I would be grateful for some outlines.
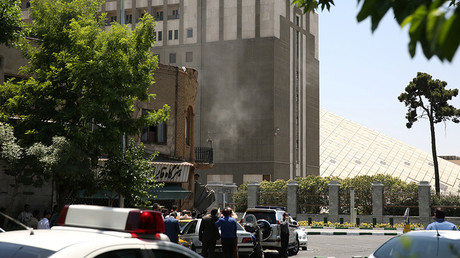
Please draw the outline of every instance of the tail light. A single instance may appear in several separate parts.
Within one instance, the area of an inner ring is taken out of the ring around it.
[[[252,238],[250,237],[246,237],[242,239],[242,243],[252,243]]]

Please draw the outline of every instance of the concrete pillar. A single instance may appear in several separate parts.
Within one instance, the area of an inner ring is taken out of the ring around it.
[[[218,182],[209,182],[207,185],[208,188],[214,191],[216,198],[216,200],[212,203],[208,209],[209,212],[212,208],[222,208],[222,192],[223,184]]]
[[[331,181],[328,186],[329,194],[329,221],[333,222],[334,223],[338,221],[339,210],[340,206],[339,195],[340,183],[336,181]]]
[[[248,184],[248,208],[254,208],[257,206],[258,202],[258,196],[259,188],[260,184],[256,182],[252,182]]]
[[[420,222],[426,227],[431,221],[430,211],[431,189],[429,182],[425,181],[421,181],[418,186],[418,198],[419,214]]]
[[[237,187],[235,183],[228,183],[224,184],[222,189],[223,197],[223,202],[222,207],[224,208],[228,206],[232,207],[232,209],[235,209],[234,205],[233,197],[237,190]]]
[[[297,199],[298,183],[295,181],[289,181],[287,185],[287,211],[292,217],[296,217],[297,215]]]
[[[377,181],[372,184],[372,214],[373,218],[376,218],[377,223],[383,223],[384,200],[384,186],[381,182]]]

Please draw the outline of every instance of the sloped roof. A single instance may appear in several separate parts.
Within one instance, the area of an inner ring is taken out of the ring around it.
[[[354,177],[360,175],[388,174],[394,177],[397,177],[407,182],[413,182],[428,181],[434,190],[435,185],[433,159],[431,153],[425,152],[407,144],[334,114],[325,110],[321,109],[320,118],[320,176],[337,176],[341,178]],[[439,170],[440,172],[440,187],[442,193],[458,193],[460,182],[460,166],[438,157]]]

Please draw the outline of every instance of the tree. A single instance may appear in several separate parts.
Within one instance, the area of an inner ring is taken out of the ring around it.
[[[447,102],[458,95],[458,89],[444,89],[447,85],[446,81],[433,80],[431,75],[424,73],[418,72],[417,77],[413,79],[405,89],[405,92],[401,94],[398,98],[399,101],[404,103],[408,110],[406,117],[407,120],[406,127],[411,128],[414,123],[420,118],[428,118],[430,126],[432,154],[435,176],[435,184],[436,194],[440,196],[440,180],[436,149],[435,124],[441,122],[445,122],[449,120],[455,123],[459,123],[460,110],[457,109]],[[421,113],[417,112],[421,109]]]
[[[356,18],[360,22],[368,18],[371,18],[371,30],[375,31],[382,19],[391,8],[393,11],[395,20],[401,27],[410,26],[409,31],[410,42],[409,45],[409,52],[413,58],[414,54],[415,56],[417,43],[420,43],[425,56],[429,59],[433,56],[437,56],[442,61],[447,60],[451,62],[460,44],[460,1],[456,0],[427,0],[405,1],[384,0],[380,1],[370,0],[357,0],[358,4],[362,3],[361,8]],[[335,4],[333,0],[293,0],[292,3],[302,8],[304,12],[310,12],[318,10],[318,8],[330,10],[331,6]]]
[[[123,196],[127,202],[136,206],[145,206],[154,197],[149,189],[161,186],[154,180],[154,168],[151,163],[154,159],[156,155],[148,155],[145,153],[143,144],[137,145],[132,138],[124,155],[120,155],[107,160],[104,165],[102,165],[98,173],[98,182],[100,186],[100,189],[106,190],[110,193],[109,200],[112,207],[114,200]]]
[[[81,184],[90,171],[97,167],[98,160],[103,153],[110,158],[119,156],[121,143],[123,135],[137,135],[143,126],[164,121],[169,117],[169,107],[165,105],[165,108],[141,117],[132,117],[136,101],[151,101],[155,96],[147,91],[153,83],[153,71],[158,67],[158,61],[151,51],[154,41],[154,32],[155,22],[149,14],[145,14],[134,30],[116,23],[111,24],[110,28],[106,30],[105,23],[105,14],[98,12],[104,0],[67,0],[63,1],[47,0],[32,0],[29,14],[33,21],[27,28],[29,41],[20,46],[30,63],[20,71],[29,79],[18,81],[11,80],[0,86],[0,121],[14,125],[15,134],[21,146],[27,147],[39,142],[47,146],[51,144],[55,136],[63,136],[73,149],[71,153],[78,153],[77,158],[68,160],[69,164],[77,165],[71,171],[61,167],[63,173],[55,174],[62,180],[56,188],[66,190],[71,183]],[[90,159],[92,166],[80,166],[87,171],[78,171],[77,163]]]
[[[0,45],[3,44],[7,46],[11,46],[15,44],[20,38],[24,36],[22,29],[22,23],[21,2],[18,0],[12,1],[14,0],[0,0]]]
[[[40,187],[49,178],[48,174],[44,173],[38,162],[38,159],[30,149],[21,147],[18,143],[17,139],[14,135],[12,127],[6,124],[0,123],[0,158],[6,161],[7,165],[6,164],[5,174],[13,177],[12,192],[10,199],[5,212],[9,214],[14,205],[15,199],[19,192],[20,187],[25,185],[29,186]],[[40,170],[40,174],[36,172]]]

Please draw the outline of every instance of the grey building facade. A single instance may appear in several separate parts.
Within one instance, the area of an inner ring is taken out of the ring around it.
[[[196,68],[199,73],[199,90],[196,103],[195,146],[213,147],[214,153],[214,165],[212,169],[199,171],[202,182],[242,183],[246,181],[256,181],[294,178],[298,176],[319,175],[319,72],[318,49],[318,18],[316,14],[302,14],[301,10],[291,5],[289,0],[161,0],[133,1],[125,0],[125,23],[136,21],[145,10],[157,18],[156,43],[152,51],[158,55],[161,63]],[[106,3],[105,10],[121,17],[121,0]]]
[[[152,51],[158,55],[160,63],[195,68],[198,72],[198,90],[195,114],[195,146],[212,147],[214,151],[214,165],[212,169],[198,170],[202,182],[242,183],[248,181],[287,179],[319,174],[319,72],[318,49],[318,16],[314,14],[302,14],[301,10],[291,5],[291,0],[107,0],[100,10],[107,12],[107,24],[114,21],[125,23],[134,28],[140,17],[146,12],[157,18],[156,43]],[[23,0],[24,18],[28,18],[27,2]]]

